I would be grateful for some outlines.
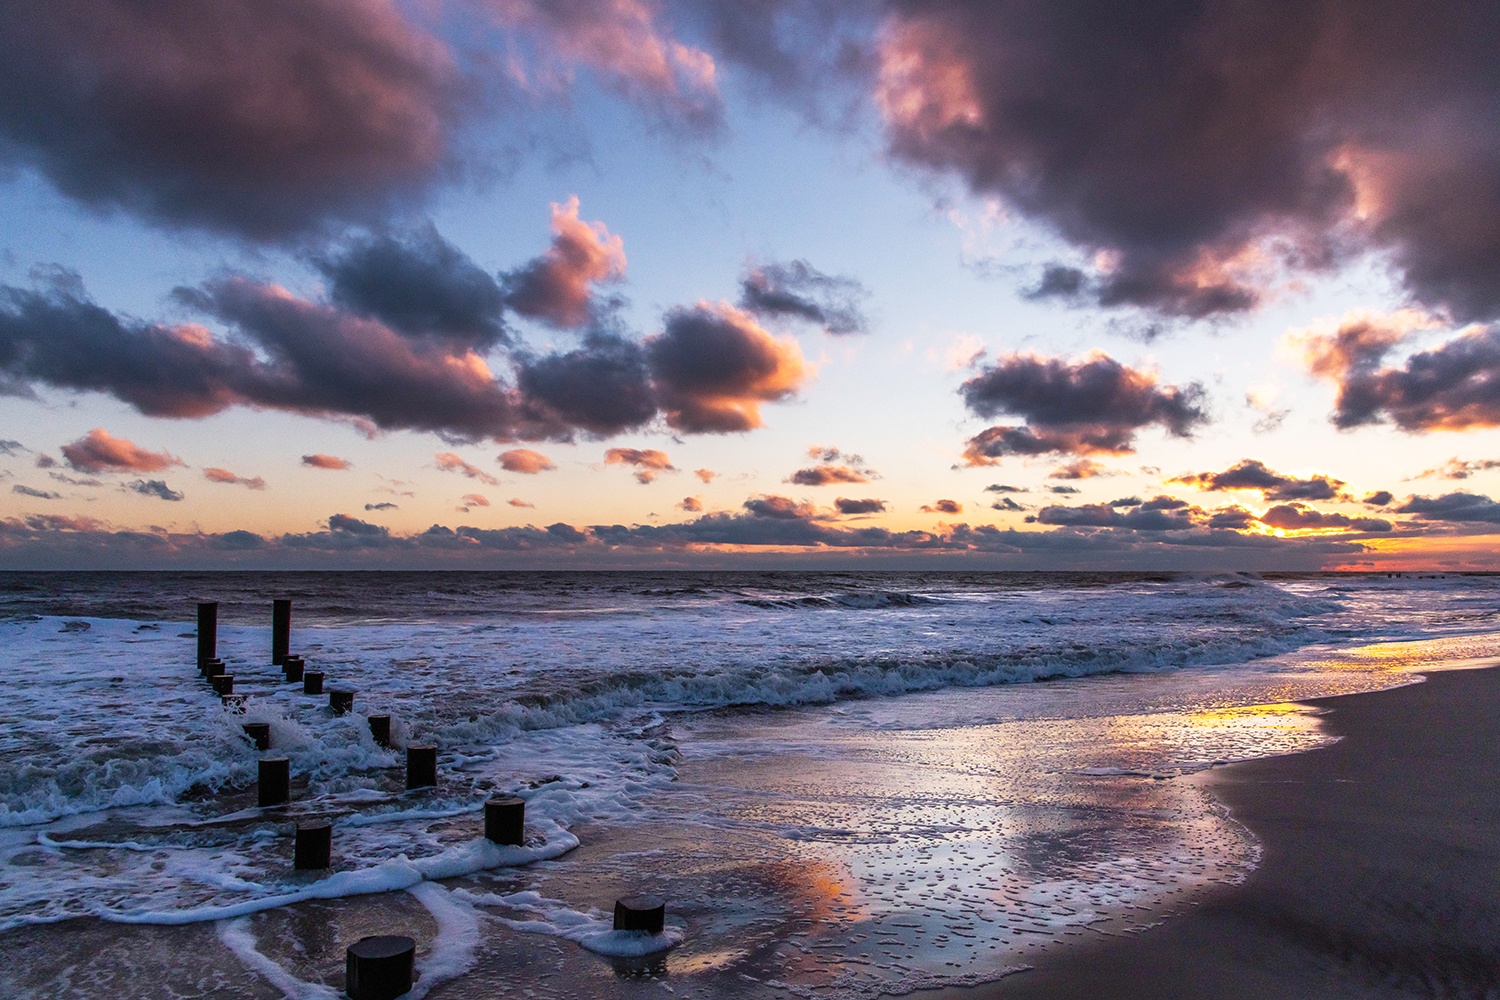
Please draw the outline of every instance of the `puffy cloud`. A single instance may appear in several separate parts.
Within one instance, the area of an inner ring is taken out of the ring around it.
[[[991,503],[990,508],[994,510],[1006,512],[1017,512],[1026,510],[1028,508],[1018,503],[1009,496],[1003,497],[999,500]]]
[[[1106,504],[1090,504],[1071,507],[1054,505],[1042,508],[1036,515],[1028,516],[1026,520],[1033,523],[1077,527],[1120,528],[1133,531],[1171,531],[1186,530],[1199,526],[1202,512],[1196,509],[1172,510],[1150,509],[1139,507],[1123,511]]]
[[[962,513],[963,508],[961,503],[950,499],[940,499],[929,505],[924,505],[919,509],[923,512],[949,514],[955,515]]]
[[[742,281],[740,307],[760,317],[790,316],[820,325],[830,334],[840,335],[866,332],[868,323],[858,303],[869,294],[858,281],[853,278],[823,274],[802,259],[787,263],[768,263],[752,267]]]
[[[713,479],[719,476],[720,474],[712,470],[705,468],[701,468],[693,472],[695,477],[705,484],[711,483]]]
[[[125,488],[142,495],[152,497],[166,501],[178,502],[184,499],[185,494],[172,489],[164,480],[137,480],[132,482]]]
[[[1159,425],[1175,436],[1186,437],[1207,420],[1202,387],[1194,382],[1182,387],[1161,385],[1154,374],[1125,366],[1107,356],[1097,353],[1076,361],[1018,353],[1000,359],[963,383],[960,392],[970,411],[989,419],[1003,413],[1023,417],[1026,426],[992,426],[969,440],[963,454],[968,465],[991,465],[1010,455],[1028,456],[1055,453],[1075,454],[1124,454],[1133,450],[1135,433],[1146,426]]]
[[[1206,491],[1241,490],[1256,490],[1262,492],[1267,500],[1328,500],[1341,498],[1344,482],[1325,475],[1317,475],[1302,479],[1286,476],[1271,470],[1260,461],[1246,459],[1221,472],[1202,472],[1171,478],[1169,482],[1187,484]]]
[[[1075,495],[1081,492],[1075,487],[1064,485],[1050,485],[1046,487],[1046,491],[1058,495]]]
[[[242,477],[226,469],[213,467],[204,468],[204,478],[212,482],[235,485],[241,485],[249,489],[258,491],[266,489],[266,484],[263,478],[258,476],[251,478]]]
[[[1333,382],[1338,388],[1333,421],[1339,428],[1350,428],[1390,420],[1405,431],[1420,432],[1500,426],[1500,328],[1489,326],[1470,327],[1434,349],[1412,353],[1399,367],[1381,367],[1384,357],[1419,330],[1436,324],[1431,318],[1402,313],[1383,317],[1351,313],[1334,330],[1296,332],[1288,339],[1302,347],[1309,371]]]
[[[1318,0],[1272,15],[1254,4],[1122,5],[1099,0],[902,0],[880,31],[874,94],[897,158],[962,178],[976,193],[1000,196],[1011,209],[1042,223],[1101,263],[1091,276],[1060,264],[1045,272],[1040,289],[1193,318],[1254,307],[1281,268],[1324,269],[1345,253],[1369,247],[1387,251],[1414,295],[1466,318],[1492,317],[1500,308],[1500,158],[1485,126],[1500,116],[1500,78],[1489,42],[1500,30],[1500,12],[1488,7]]]
[[[855,499],[840,497],[835,499],[835,507],[841,515],[861,515],[883,512],[887,509],[885,501],[874,498]]]
[[[302,465],[312,468],[337,471],[346,470],[352,467],[352,463],[348,460],[335,456],[318,453],[316,454],[302,455],[301,461]]]
[[[396,332],[415,337],[440,337],[481,351],[508,341],[503,319],[505,296],[496,280],[459,249],[443,239],[431,223],[406,233],[384,232],[347,241],[337,254],[318,257],[313,263],[330,281],[330,300],[348,311],[380,322]]]
[[[20,451],[29,451],[18,441],[6,439],[7,440],[0,440],[0,453],[9,456],[14,456]]]
[[[810,374],[796,341],[777,339],[759,327],[752,316],[727,304],[702,302],[693,307],[673,309],[667,314],[664,332],[646,341],[646,351],[661,405],[671,428],[691,433],[725,433],[749,430],[761,426],[759,404],[788,398]]]
[[[436,467],[441,471],[456,472],[468,478],[475,479],[490,485],[498,485],[498,479],[491,474],[471,464],[455,453],[449,452],[441,452],[434,455]]]
[[[1319,511],[1300,503],[1275,505],[1259,517],[1261,522],[1272,527],[1287,530],[1351,529],[1368,532],[1388,532],[1392,530],[1391,522],[1384,519],[1364,517],[1351,518],[1343,514]]]
[[[475,493],[470,493],[463,496],[460,501],[460,505],[457,510],[465,513],[469,512],[476,507],[490,507],[490,501],[483,495]]]
[[[1399,513],[1410,514],[1423,521],[1471,523],[1500,524],[1500,504],[1483,495],[1473,494],[1462,490],[1436,497],[1414,496],[1395,510]]]
[[[61,499],[61,494],[54,492],[39,490],[20,484],[14,484],[12,487],[12,493],[39,499],[50,500]]]
[[[184,464],[180,459],[166,452],[151,452],[124,438],[116,438],[101,428],[95,428],[82,438],[62,447],[61,451],[70,466],[79,471],[93,473],[111,471],[153,472]]]
[[[534,508],[535,504],[519,498],[512,498],[507,501],[508,505],[515,508]]]
[[[442,169],[456,124],[466,112],[458,71],[446,46],[408,20],[391,0],[267,0],[249,6],[169,0],[142,5],[126,0],[59,0],[3,5],[0,27],[11,53],[0,68],[0,157],[35,168],[66,194],[92,206],[122,208],[171,224],[185,223],[267,239],[301,231],[327,218],[367,218],[421,191]]]
[[[671,464],[669,457],[663,452],[653,449],[611,448],[606,451],[604,459],[606,465],[617,464],[636,467],[636,479],[644,485],[653,482],[659,473],[679,471]]]
[[[1367,506],[1380,507],[1388,505],[1394,497],[1390,491],[1382,490],[1368,494],[1360,501]]]
[[[682,499],[676,506],[681,510],[691,513],[701,513],[704,509],[702,498],[698,496],[690,496]]]
[[[574,195],[565,204],[552,204],[552,227],[555,234],[552,245],[542,256],[503,276],[504,303],[519,314],[544,321],[559,328],[577,328],[588,324],[594,317],[592,286],[596,283],[619,280],[625,275],[626,261],[621,238],[610,234],[602,222],[586,223],[579,218],[579,199]]]
[[[497,458],[503,468],[507,471],[523,474],[532,475],[557,468],[548,456],[530,449],[519,448],[508,450],[499,454]]]
[[[870,482],[870,476],[863,471],[844,465],[824,464],[798,470],[786,480],[791,483],[806,486],[818,486],[834,484],[854,484]]]

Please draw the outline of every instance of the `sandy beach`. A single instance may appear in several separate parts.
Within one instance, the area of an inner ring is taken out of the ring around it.
[[[1234,765],[1211,773],[1211,789],[1264,845],[1263,863],[1241,886],[1216,891],[1193,910],[1136,937],[1111,940],[1041,959],[1034,970],[982,988],[950,991],[951,996],[1003,1000],[1090,998],[1494,997],[1500,994],[1500,779],[1494,759],[1500,740],[1500,671],[1490,669],[1434,673],[1426,682],[1388,691],[1321,700],[1327,728],[1340,742],[1310,752]]]

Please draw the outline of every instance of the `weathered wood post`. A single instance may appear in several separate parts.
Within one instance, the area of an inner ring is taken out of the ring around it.
[[[411,990],[413,983],[415,940],[405,936],[376,936],[362,938],[346,949],[346,995],[352,1000],[392,1000]]]
[[[376,743],[383,747],[390,747],[391,716],[384,714],[367,716],[367,719],[371,734]]]
[[[284,757],[262,758],[258,763],[258,805],[263,807],[285,804],[289,798],[289,759]]]
[[[437,772],[436,767],[437,747],[433,745],[408,745],[407,751],[406,786],[408,790],[424,787],[437,786]]]
[[[485,838],[493,842],[504,845],[522,845],[523,839],[525,802],[521,798],[506,796],[498,796],[488,800],[485,804],[484,817]]]
[[[220,695],[228,695],[233,694],[234,675],[225,673],[213,675],[210,679],[213,690]]]
[[[304,693],[314,695],[323,693],[324,672],[319,671],[305,671],[302,676]]]
[[[324,821],[297,825],[294,846],[294,868],[298,870],[318,870],[330,868],[331,862],[331,822]]]
[[[614,930],[644,931],[650,934],[660,934],[664,926],[665,901],[659,897],[642,895],[620,899],[615,903],[613,925]]]
[[[199,602],[197,606],[197,659],[201,662],[216,657],[217,623],[218,606],[217,602]]]
[[[305,661],[301,656],[288,656],[284,660],[282,664],[286,681],[292,683],[303,683],[305,668]]]
[[[259,752],[270,749],[270,723],[243,723],[242,727],[247,738],[251,740]]]
[[[291,601],[287,599],[275,599],[273,603],[272,626],[272,642],[271,661],[274,665],[281,666],[289,654],[290,625],[291,621]]]
[[[355,692],[344,689],[334,689],[329,692],[329,704],[335,715],[346,715],[352,712]]]

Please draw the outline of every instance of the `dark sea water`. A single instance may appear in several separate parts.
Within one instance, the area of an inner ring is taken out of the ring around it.
[[[677,901],[665,974],[679,995],[718,995],[719,984],[788,976],[831,997],[994,979],[1038,948],[1116,927],[1196,886],[1244,877],[1258,850],[1189,779],[1224,761],[1309,748],[1323,738],[1298,699],[1405,683],[1412,671],[1500,652],[1500,577],[1478,576],[921,573],[125,573],[0,573],[0,932],[73,920],[169,925],[213,922],[224,947],[291,996],[325,996],[329,959],[287,949],[276,914],[319,905],[342,921],[361,898],[410,897],[437,920],[424,991],[477,973],[476,940],[561,941],[581,955],[629,952],[598,909],[600,885],[655,883]],[[293,600],[293,650],[356,698],[349,717],[284,681],[270,662],[270,604],[278,597]],[[265,721],[294,774],[295,800],[284,815],[259,811],[250,792],[259,759],[240,727]],[[337,828],[336,870],[316,878],[287,871],[285,829],[291,817],[329,818]],[[226,709],[194,669],[194,612],[198,601],[218,602],[218,648],[246,702]],[[503,849],[476,836],[474,815],[498,791],[527,800],[528,844]],[[430,793],[404,791],[402,746],[437,743],[443,782]],[[364,716],[390,714],[396,748],[376,745]]]

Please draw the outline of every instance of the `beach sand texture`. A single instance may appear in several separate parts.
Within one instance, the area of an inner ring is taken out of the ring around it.
[[[1327,728],[1340,742],[1304,753],[1243,763],[1213,772],[1210,787],[1263,844],[1263,862],[1243,885],[1216,891],[1195,910],[1133,938],[1106,941],[1039,960],[1034,970],[976,990],[948,991],[951,996],[1005,998],[1173,998],[1500,997],[1500,774],[1496,768],[1500,734],[1500,670],[1437,672],[1424,683],[1382,692],[1321,700]]]

